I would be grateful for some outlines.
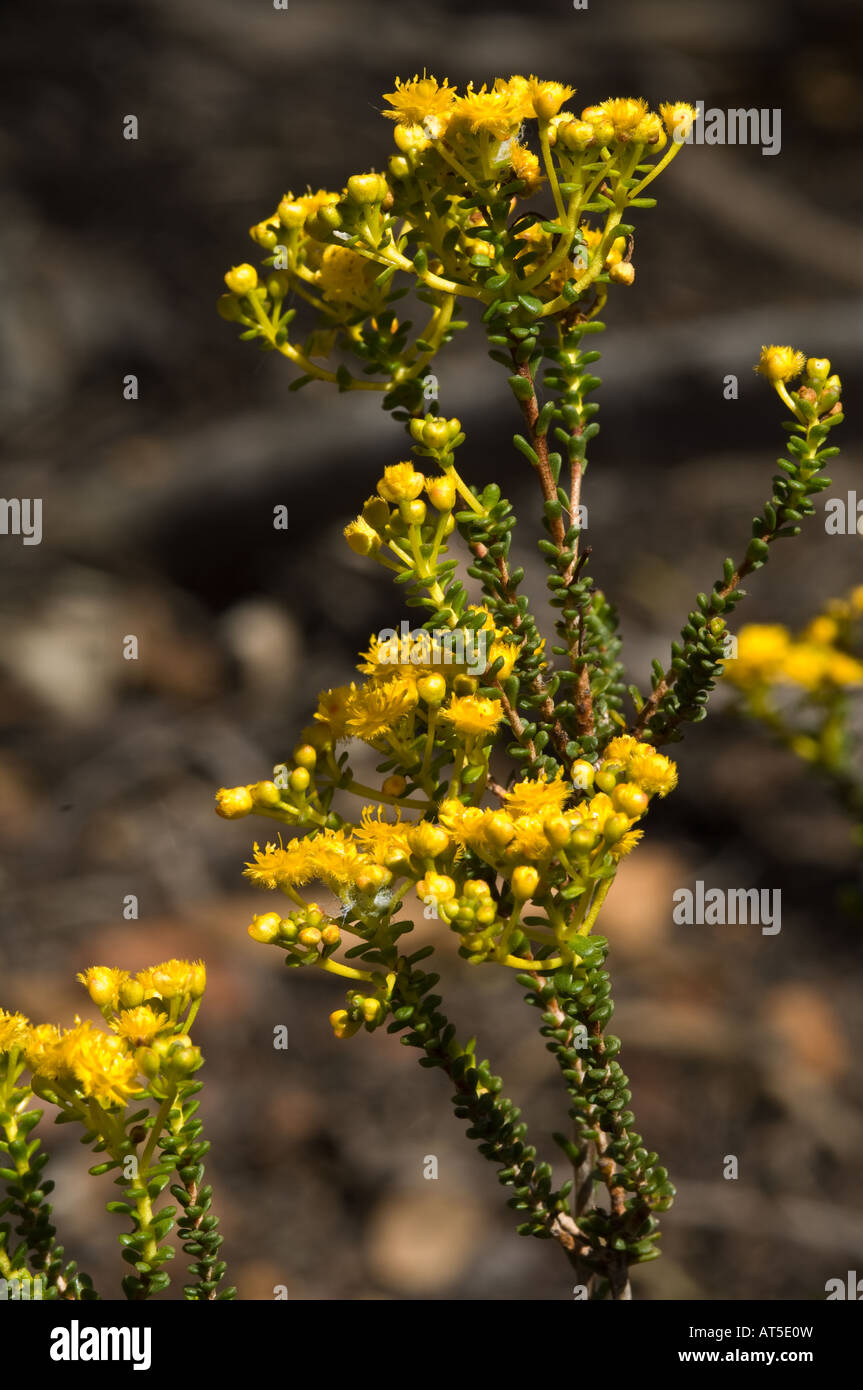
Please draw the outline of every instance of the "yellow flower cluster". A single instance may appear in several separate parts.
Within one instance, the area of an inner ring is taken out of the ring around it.
[[[633,283],[631,231],[613,236],[628,205],[646,206],[643,193],[686,141],[697,112],[685,103],[665,103],[655,112],[639,97],[611,98],[576,112],[567,107],[576,90],[567,84],[518,75],[459,91],[446,80],[420,75],[396,81],[383,113],[394,122],[395,153],[385,172],[352,173],[342,190],[284,194],[275,211],[249,230],[264,255],[264,270],[245,262],[228,270],[218,312],[287,357],[307,377],[337,382],[343,389],[388,390],[417,386],[430,359],[464,322],[453,318],[455,296],[499,303],[502,282],[547,314],[570,315],[573,304],[601,280],[591,314],[605,298],[605,282]],[[390,307],[400,272],[411,277],[433,304],[432,318],[411,340]],[[361,357],[365,376],[352,376],[343,362],[330,371],[318,362],[332,356],[337,346]],[[303,302],[317,312],[315,325],[299,345],[290,326]],[[544,212],[511,219],[517,199],[534,199],[542,190],[553,204]],[[375,545],[368,516],[351,526],[347,537],[356,548]],[[540,230],[545,215],[557,230]]]
[[[248,931],[254,940],[286,948],[293,964],[317,964],[335,973],[355,973],[331,959],[344,930],[317,905],[304,902],[297,890],[311,881],[322,883],[342,900],[353,919],[350,931],[385,920],[408,889],[463,937],[462,955],[474,962],[492,959],[519,969],[530,965],[530,959],[515,953],[533,941],[553,943],[562,960],[573,958],[579,935],[589,928],[622,857],[632,850],[644,832],[637,826],[654,795],[663,797],[676,786],[676,767],[670,759],[629,735],[611,742],[599,766],[577,763],[578,781],[575,787],[561,776],[524,778],[503,794],[500,809],[484,808],[451,796],[441,803],[435,819],[385,821],[383,807],[366,807],[360,826],[325,829],[287,845],[257,846],[245,873],[258,886],[285,891],[300,907],[285,918],[274,912],[255,917]],[[554,935],[546,936],[521,925],[521,908],[530,899],[542,906]],[[376,1027],[386,1014],[379,992],[357,998],[378,1000],[363,1015],[349,1010],[349,1021]],[[340,1036],[347,1036],[341,1010],[335,1027]]]
[[[485,85],[478,90],[471,83],[462,95],[445,80],[441,83],[431,76],[406,80],[396,79],[396,89],[384,97],[390,108],[383,113],[397,123],[395,139],[399,149],[415,152],[440,139],[455,144],[466,135],[484,134],[500,139],[513,138],[524,123],[533,120],[552,127],[555,137],[571,143],[573,148],[633,142],[663,146],[668,133],[684,139],[697,113],[685,103],[663,104],[658,115],[649,111],[646,101],[638,98],[613,98],[583,109],[579,116],[561,110],[576,92],[574,88],[564,84],[519,76],[496,80],[490,89]]]
[[[737,640],[737,656],[726,660],[724,672],[726,679],[737,688],[747,692],[779,685],[796,685],[808,692],[850,687],[863,683],[863,663],[856,657],[835,645],[841,631],[837,618],[828,613],[815,619],[796,639],[787,628],[777,624],[743,626]]]
[[[18,1049],[33,1075],[33,1089],[40,1094],[49,1089],[68,1104],[91,1100],[104,1109],[122,1105],[143,1094],[147,1083],[140,1076],[153,1076],[161,1069],[167,1073],[186,1074],[200,1066],[200,1051],[191,1044],[187,1031],[205,989],[206,971],[202,961],[171,960],[134,974],[107,966],[93,966],[77,976],[110,1023],[111,1032],[97,1028],[89,1021],[75,1020],[74,1026],[63,1030],[52,1024],[31,1025],[23,1015],[0,1012],[0,1055]],[[187,1009],[191,1011],[182,1022],[179,1015]],[[167,1008],[157,1007],[163,1000]]]

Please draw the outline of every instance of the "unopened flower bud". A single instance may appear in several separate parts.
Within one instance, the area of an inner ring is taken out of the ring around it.
[[[415,499],[413,500],[402,500],[399,504],[400,515],[405,523],[411,525],[421,525],[425,522],[427,514],[426,504],[421,500]]]
[[[281,931],[282,921],[278,912],[270,912],[265,914],[256,915],[248,928],[248,935],[254,940],[262,944],[270,944],[277,940]]]
[[[386,796],[401,797],[404,793],[408,784],[402,774],[392,774],[382,783],[382,791]]]
[[[487,833],[493,844],[502,849],[515,837],[515,830],[510,819],[502,812],[496,812],[490,817],[487,828]]]
[[[410,843],[412,852],[422,859],[428,858],[433,859],[445,853],[450,848],[450,838],[448,832],[443,827],[427,821],[421,821],[410,831]]]
[[[522,865],[513,870],[511,881],[513,896],[518,900],[524,901],[532,897],[538,888],[540,881],[540,875],[534,867]]]
[[[382,202],[388,191],[386,181],[380,174],[354,175],[348,178],[347,185],[347,192],[349,197],[359,205],[364,205]]]
[[[277,210],[280,222],[287,229],[295,229],[301,227],[306,219],[306,210],[301,203],[284,197],[280,202]]]
[[[568,844],[571,833],[569,822],[563,815],[549,817],[544,823],[544,833],[550,844],[556,848],[563,848]]]
[[[433,506],[440,512],[451,511],[455,503],[456,491],[455,484],[452,478],[446,474],[427,481],[426,491]]]
[[[828,359],[810,357],[806,362],[806,373],[810,380],[817,382],[824,382],[830,373],[831,363]]]
[[[258,275],[254,266],[244,263],[231,269],[224,277],[225,283],[230,291],[241,296],[245,295],[258,286]]]
[[[621,783],[616,786],[612,793],[612,802],[616,810],[622,813],[631,819],[637,819],[648,809],[649,799],[646,793],[634,783]]]
[[[629,829],[629,818],[623,814],[618,814],[609,818],[606,822],[603,833],[607,844],[612,845],[618,842]]]
[[[417,684],[417,693],[424,702],[431,705],[439,705],[446,696],[446,682],[443,676],[435,674],[420,678]]]
[[[629,262],[623,260],[618,263],[611,265],[608,272],[610,280],[616,283],[627,285],[633,285],[635,278],[635,267]]]
[[[222,318],[229,322],[236,322],[241,320],[243,315],[243,310],[236,295],[232,294],[222,294],[217,301],[217,311]]]
[[[251,792],[255,804],[271,808],[279,806],[281,801],[281,794],[279,789],[273,781],[263,781],[252,785]]]

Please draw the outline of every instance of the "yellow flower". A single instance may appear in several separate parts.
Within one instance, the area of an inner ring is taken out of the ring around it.
[[[606,761],[619,762],[625,765],[630,756],[641,746],[638,739],[630,735],[621,735],[611,740],[604,751],[603,758]]]
[[[349,734],[367,741],[379,739],[389,731],[414,708],[418,700],[415,685],[396,674],[391,679],[367,684],[354,692],[349,701],[346,712],[346,726]]]
[[[539,861],[546,860],[551,857],[553,850],[545,831],[544,823],[539,814],[518,815],[513,821],[514,837],[506,847],[505,853],[508,860],[522,861],[526,860]]]
[[[829,683],[842,687],[857,685],[863,682],[863,664],[848,654],[841,652],[835,652],[831,657],[827,670],[827,679]]]
[[[368,307],[374,299],[374,281],[379,272],[379,267],[348,247],[328,245],[323,252],[319,269],[316,274],[316,282],[327,298],[335,303],[343,302],[358,307]]]
[[[492,667],[499,658],[504,662],[495,679],[502,682],[511,675],[518,657],[520,643],[515,640],[511,641],[494,639],[488,651],[488,668]]]
[[[839,634],[839,624],[834,618],[822,614],[813,619],[802,634],[803,639],[822,646],[829,646],[834,644]]]
[[[247,263],[231,268],[224,276],[225,283],[231,292],[241,296],[256,288],[258,281],[258,276],[255,267]]]
[[[73,1085],[87,1097],[104,1106],[124,1105],[129,1098],[141,1090],[137,1077],[137,1065],[134,1059],[126,1053],[120,1039],[96,1029],[88,1020],[65,1032],[55,1044],[47,1059],[47,1070],[43,1074]]]
[[[530,99],[533,113],[542,120],[548,120],[558,114],[562,105],[575,94],[575,88],[554,81],[541,81],[534,77],[528,80],[526,96]]]
[[[698,114],[697,110],[687,103],[682,102],[661,103],[659,109],[666,131],[670,137],[680,143],[686,139],[690,132]]]
[[[393,822],[383,820],[384,808],[379,805],[375,810],[370,806],[364,807],[362,814],[362,824],[355,828],[353,837],[364,852],[377,860],[384,861],[389,857],[409,857],[411,852],[410,837],[412,826],[410,822],[403,822],[400,818]]]
[[[296,840],[288,847],[268,842],[262,850],[256,842],[253,847],[254,862],[247,863],[243,874],[258,886],[271,890],[277,888],[292,889],[313,879],[316,875],[314,857],[309,851],[309,840]]]
[[[24,1048],[29,1030],[28,1020],[21,1013],[13,1013],[0,1009],[0,1054],[11,1052],[14,1048]]]
[[[296,198],[288,192],[281,201],[277,210],[280,221],[286,229],[298,228],[323,207],[337,204],[341,200],[338,193],[322,189],[313,194],[309,192]]]
[[[849,597],[852,609],[855,615],[863,614],[863,586],[857,586],[851,592]]]
[[[645,100],[633,98],[616,98],[606,100],[600,104],[602,112],[613,125],[615,136],[618,140],[626,140],[631,138],[633,133],[648,114],[648,107]]]
[[[756,371],[763,375],[772,383],[787,382],[800,374],[805,366],[805,355],[789,346],[763,346]]]
[[[538,157],[526,147],[518,142],[514,142],[510,152],[510,161],[513,172],[516,178],[525,182],[525,187],[518,196],[524,197],[531,196],[540,190],[545,180],[542,174]]]
[[[412,463],[408,461],[385,467],[383,477],[377,485],[377,492],[387,501],[394,503],[404,500],[415,500],[419,497],[426,483],[425,476],[414,468]]]
[[[470,83],[464,96],[457,100],[452,109],[453,116],[473,133],[483,131],[502,138],[514,134],[528,113],[525,99],[510,89],[504,89],[488,91],[485,85],[477,92]]]
[[[448,705],[441,711],[440,718],[451,724],[457,734],[464,738],[472,738],[493,733],[503,717],[503,707],[499,700],[471,695],[462,697],[452,696]]]
[[[344,528],[344,535],[351,550],[360,555],[376,554],[381,548],[382,541],[380,536],[361,516]]]
[[[382,114],[406,126],[424,126],[432,137],[436,138],[443,133],[457,95],[446,79],[441,84],[432,76],[415,77],[406,81],[396,78],[395,91],[383,96],[393,109]]]
[[[254,802],[248,787],[236,787],[234,788],[221,788],[216,795],[216,812],[222,817],[228,819],[240,818],[252,812]]]
[[[101,1008],[109,1007],[115,1009],[118,1003],[120,987],[131,978],[129,972],[104,966],[94,966],[77,975],[77,980],[84,985],[93,1001]]]
[[[678,777],[676,764],[669,758],[653,749],[651,745],[639,744],[631,754],[627,763],[627,773],[630,779],[650,795],[656,794],[663,798],[676,788]]]
[[[122,1011],[112,1025],[118,1036],[126,1041],[134,1047],[149,1045],[158,1034],[169,1025],[168,1016],[147,1005],[144,1005]]]
[[[206,981],[205,964],[201,961],[190,962],[185,960],[172,959],[158,965],[144,969],[137,974],[136,978],[145,990],[148,997],[157,997],[169,1000],[186,996],[198,999],[204,992]]]
[[[779,677],[812,691],[824,685],[849,686],[859,684],[863,676],[863,666],[853,658],[830,648],[806,642],[801,642],[790,645],[783,661]]]
[[[314,719],[325,723],[336,740],[348,737],[346,720],[350,700],[356,692],[357,686],[352,682],[350,686],[346,685],[320,692],[318,708],[314,715]]]
[[[29,1027],[24,1042],[24,1052],[27,1065],[31,1071],[50,1076],[55,1074],[51,1069],[61,1035],[59,1028],[51,1024],[42,1024]]]
[[[561,772],[550,782],[543,771],[537,779],[526,779],[519,782],[506,794],[505,801],[507,810],[514,816],[533,815],[543,816],[555,814],[561,810],[571,793],[571,786],[563,780]]]
[[[738,637],[737,657],[726,659],[724,666],[724,675],[734,685],[741,689],[747,689],[773,681],[779,672],[791,642],[790,634],[784,626],[751,624],[743,627]]]

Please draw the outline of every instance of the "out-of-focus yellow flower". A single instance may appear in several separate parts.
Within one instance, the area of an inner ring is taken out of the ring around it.
[[[784,626],[776,624],[752,624],[744,626],[738,636],[736,657],[726,659],[724,663],[724,675],[733,685],[745,690],[760,685],[770,683],[780,671],[791,643],[790,633]]]
[[[19,1013],[12,1013],[0,1008],[0,1054],[8,1053],[15,1049],[24,1047],[28,1032],[29,1024],[25,1016]]]

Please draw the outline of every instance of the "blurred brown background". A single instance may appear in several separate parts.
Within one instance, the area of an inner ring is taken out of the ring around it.
[[[228,1258],[242,1297],[269,1299],[281,1283],[295,1299],[569,1299],[572,1278],[551,1245],[517,1239],[492,1170],[464,1140],[449,1110],[447,1082],[383,1032],[335,1043],[326,1016],[342,999],[337,981],[279,969],[279,956],[249,942],[245,924],[271,900],[246,888],[239,872],[260,825],[216,819],[212,790],[263,776],[288,752],[320,688],[348,679],[358,645],[403,614],[386,585],[346,550],[339,531],[405,442],[374,402],[316,388],[288,396],[289,368],[242,343],[213,309],[224,269],[255,251],[245,232],[290,188],[340,186],[350,172],[383,165],[391,145],[379,94],[423,67],[463,84],[517,71],[574,82],[582,105],[616,94],[782,110],[782,153],[766,158],[757,147],[692,147],[658,184],[659,208],[638,215],[636,286],[612,296],[603,360],[602,425],[586,487],[595,575],[620,603],[631,678],[642,681],[727,553],[740,553],[781,447],[780,407],[750,370],[762,342],[788,342],[833,359],[851,405],[861,366],[859,5],[739,0],[597,0],[583,13],[567,2],[387,5],[359,0],[292,0],[286,13],[264,0],[157,0],[82,4],[19,10],[0,58],[3,296],[0,401],[7,445],[0,494],[45,499],[42,545],[2,536],[0,823],[3,844],[0,1003],[42,1021],[91,1011],[73,974],[94,961],[136,968],[171,955],[206,956],[211,980],[197,1034],[206,1051],[204,1110]],[[845,821],[826,793],[758,735],[719,713],[680,748],[681,789],[653,813],[646,842],[624,868],[604,915],[638,1126],[679,1184],[679,1202],[665,1219],[665,1258],[635,1274],[637,1298],[823,1298],[825,1280],[861,1266],[860,924],[838,902],[859,874]],[[463,1032],[475,1031],[539,1141],[562,1121],[562,1095],[515,982],[499,970],[470,970],[441,937],[444,1004]],[[464,334],[438,361],[442,409],[464,420],[468,477],[500,480],[521,509],[518,560],[532,565],[537,502],[511,445],[512,403],[476,334]],[[826,598],[861,580],[860,538],[826,537],[820,520],[757,576],[745,618],[802,623]],[[73,1135],[47,1126],[64,1241],[110,1297],[119,1293],[118,1219],[99,1214],[111,1182],[89,1179]],[[671,893],[693,883],[782,889],[783,930],[673,926]],[[860,479],[853,408],[834,475],[840,494]],[[289,532],[272,530],[274,504],[289,506]],[[740,400],[723,400],[724,374],[739,375]],[[122,660],[124,635],[138,635],[140,660]],[[123,921],[125,895],[139,896],[140,921]],[[123,400],[125,374],[138,374],[140,400]],[[275,1025],[289,1026],[289,1051],[273,1051]],[[121,138],[125,115],[139,117],[138,142]],[[423,1158],[438,1156],[439,1180],[423,1179]],[[722,1179],[729,1154],[739,1157],[739,1180]]]

